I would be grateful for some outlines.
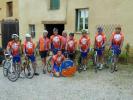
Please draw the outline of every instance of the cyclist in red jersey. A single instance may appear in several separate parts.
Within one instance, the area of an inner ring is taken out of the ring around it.
[[[124,33],[121,32],[121,26],[120,28],[119,26],[115,28],[115,32],[113,32],[111,38],[110,37],[111,45],[110,47],[113,51],[114,49],[114,54],[117,55],[116,60],[115,58],[116,61],[114,62],[118,63],[119,55],[120,55],[123,44],[124,40]],[[117,72],[117,65],[115,69]]]
[[[59,77],[61,72],[62,63],[65,59],[65,56],[63,55],[61,50],[58,50],[56,56],[55,54],[52,58],[52,64],[53,68],[54,76]]]
[[[56,52],[61,49],[61,37],[62,36],[58,35],[58,29],[54,28],[53,30],[53,34],[50,38],[51,44],[51,49],[54,55],[58,53]]]
[[[66,49],[68,53],[68,57],[72,60],[74,61],[75,57],[75,54],[77,46],[77,42],[74,38],[74,33],[70,33],[69,36],[69,40],[68,38]]]
[[[83,66],[84,72],[87,68],[87,56],[89,51],[90,45],[90,39],[87,35],[87,33],[84,29],[82,32],[82,35],[79,41],[79,46],[81,54],[81,56],[83,60]]]
[[[37,75],[39,75],[36,71],[36,58],[34,54],[35,52],[35,43],[33,42],[30,34],[26,34],[26,40],[24,42],[23,50],[25,57],[25,59],[30,59],[32,63],[35,73],[35,75],[39,76]]]
[[[104,33],[103,34],[103,29],[100,27],[98,27],[97,30],[97,32],[95,36],[95,40],[94,47],[97,52],[98,60],[98,65],[96,65],[100,68],[98,69],[101,69],[103,68],[104,58],[104,52],[106,40],[106,37]]]

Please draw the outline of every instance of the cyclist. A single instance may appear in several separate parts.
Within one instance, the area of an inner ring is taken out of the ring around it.
[[[19,36],[16,34],[12,34],[12,41],[9,41],[7,47],[7,52],[13,56],[13,62],[14,64],[17,63],[20,65],[19,67],[21,67],[21,56],[20,57],[21,49],[21,45],[19,41]],[[20,77],[23,77],[22,73],[21,75],[20,73]],[[22,69],[23,68],[21,68],[21,69]]]
[[[77,42],[74,38],[74,33],[70,33],[69,36],[69,40],[68,38],[66,49],[68,53],[68,57],[72,60],[74,61],[75,57],[75,54],[77,46]]]
[[[51,49],[54,55],[58,53],[57,52],[60,48],[61,50],[61,37],[62,36],[58,35],[58,29],[54,28],[53,30],[53,34],[50,38],[51,44]]]
[[[95,39],[94,48],[97,52],[98,59],[97,64],[98,68],[101,69],[103,68],[104,58],[104,48],[105,50],[106,37],[104,33],[103,34],[103,29],[100,27],[97,28],[97,34],[96,32]]]
[[[64,55],[63,55],[61,50],[58,50],[56,56],[55,54],[52,58],[52,63],[54,76],[59,77],[60,76],[62,63],[65,59]]]
[[[66,48],[67,40],[67,33],[68,32],[64,31],[63,30],[61,40],[62,46],[61,44],[62,53],[65,55],[64,53],[66,52]]]
[[[83,61],[82,62],[83,66],[83,70],[86,71],[87,67],[87,56],[89,51],[90,45],[90,39],[87,35],[87,33],[84,29],[82,32],[82,35],[79,41],[79,46],[81,54],[81,56]]]
[[[14,38],[16,34],[12,34],[11,37],[11,38],[8,43],[7,46],[8,47],[10,48],[13,40],[14,40]]]
[[[115,60],[116,63],[118,63],[119,53],[120,55],[123,44],[124,40],[124,35],[121,31],[121,26],[120,28],[119,26],[115,28],[115,32],[113,32],[110,40],[111,42],[111,50],[112,48],[114,50],[114,54],[117,56]],[[116,72],[117,70],[117,66],[114,67],[116,67],[115,70]]]
[[[44,30],[43,34],[44,35],[40,37],[39,40],[37,47],[39,48],[39,52],[42,60],[43,68],[43,73],[46,74],[46,58],[48,55],[50,48],[50,41],[47,36],[48,35],[48,31],[46,30]]]
[[[30,34],[26,34],[26,37],[25,35],[26,40],[24,41],[24,45],[23,50],[25,57],[25,59],[30,59],[32,63],[32,65],[34,69],[35,73],[34,74],[38,76],[40,74],[36,73],[36,59],[34,54],[35,50],[35,43],[33,43],[32,39]]]

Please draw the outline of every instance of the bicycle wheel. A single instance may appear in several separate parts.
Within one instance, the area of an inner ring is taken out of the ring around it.
[[[112,74],[115,70],[115,66],[116,68],[115,63],[115,56],[114,54],[111,58],[111,62],[110,71]]]
[[[15,82],[19,77],[19,75],[13,65],[9,64],[11,65],[8,70],[8,75],[7,75],[9,80],[13,82]]]
[[[7,61],[3,61],[3,65],[2,63],[3,67],[3,75],[6,77],[8,74],[8,66],[10,66],[10,64],[8,63],[5,62]]]
[[[32,79],[34,75],[34,71],[33,67],[31,63],[29,63],[25,66],[24,67],[24,73],[26,77],[26,78],[31,79]]]
[[[97,72],[97,67],[98,69],[97,62],[97,55],[94,55],[93,61],[94,63],[94,70],[96,74]]]
[[[15,69],[19,76],[20,76],[21,68],[20,69],[20,64],[16,63],[15,64]]]
[[[8,73],[8,69],[4,68],[3,69],[3,73],[4,77],[7,77]]]
[[[113,62],[112,65],[110,67],[110,71],[111,73],[115,72],[115,64]]]
[[[47,64],[47,72],[50,73],[52,72],[52,67],[49,61]]]
[[[82,64],[80,64],[77,69],[79,73],[81,73],[83,69],[83,68]]]
[[[47,65],[46,63],[47,67],[47,72],[50,73],[52,72],[52,64],[51,66],[52,55],[48,60]]]
[[[83,68],[82,64],[82,60],[81,55],[78,60],[78,64],[77,69],[79,73],[82,72]]]

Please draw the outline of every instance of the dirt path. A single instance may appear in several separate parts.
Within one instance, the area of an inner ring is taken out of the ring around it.
[[[120,70],[116,73],[111,74],[107,69],[101,71],[96,74],[95,74],[93,70],[91,69],[86,72],[78,73],[75,74],[75,76],[68,78],[54,78],[47,74],[48,75],[43,75],[39,68],[40,75],[35,77],[32,79],[19,79],[14,83],[10,82],[8,79],[3,76],[2,72],[2,68],[0,68],[0,100],[133,100],[133,70],[132,65],[121,65],[121,66]]]

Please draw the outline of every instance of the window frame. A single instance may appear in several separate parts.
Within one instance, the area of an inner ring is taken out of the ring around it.
[[[58,0],[58,7],[54,7],[53,4],[55,3],[51,3],[54,1],[52,0],[50,0],[50,10],[56,10],[60,9],[60,0]]]
[[[13,17],[13,1],[8,1],[10,2],[6,2],[6,12],[7,14],[6,13],[7,17]]]
[[[37,37],[36,36],[36,29],[35,24],[29,24],[29,33],[32,37],[33,38]]]
[[[75,23],[76,25],[75,26],[76,31],[78,31],[78,32],[82,30],[85,30],[88,31],[89,27],[88,26],[90,25],[88,23],[89,23],[89,9],[88,8],[79,8],[79,9],[76,9],[76,19],[75,20],[76,22]],[[80,25],[81,23],[80,20],[81,20],[80,18],[82,18],[81,16],[81,13],[83,13],[83,22],[82,22],[82,26],[84,28],[80,29]],[[88,28],[85,28],[86,27],[86,21],[85,20],[86,20],[86,18],[88,19],[87,24],[88,25],[87,27],[88,27]],[[86,17],[87,16],[87,17]]]

